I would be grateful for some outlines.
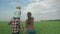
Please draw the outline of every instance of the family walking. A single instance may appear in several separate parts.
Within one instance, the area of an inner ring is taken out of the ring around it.
[[[13,17],[9,23],[10,26],[11,24],[12,28],[12,34],[20,34],[20,31],[21,30],[23,30],[23,34],[36,34],[34,27],[34,16],[33,18],[31,12],[28,12],[27,14],[27,18],[25,22],[26,26],[24,27],[22,26],[21,21],[21,9],[20,11],[21,7],[19,6],[20,5],[16,6],[16,9],[13,14]],[[20,30],[19,30],[19,29],[20,29]]]

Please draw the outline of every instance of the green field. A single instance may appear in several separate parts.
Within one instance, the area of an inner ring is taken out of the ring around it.
[[[35,25],[35,29],[37,34],[60,34],[60,21],[45,21],[43,22],[37,21],[33,24]],[[12,34],[11,31],[11,27],[12,26],[8,25],[8,21],[0,21],[0,34]],[[22,23],[24,27],[25,23],[25,22]],[[20,33],[22,34],[22,32]]]

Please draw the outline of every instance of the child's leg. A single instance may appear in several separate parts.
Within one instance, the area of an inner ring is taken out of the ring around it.
[[[36,34],[36,30],[35,32],[34,28],[32,34]]]
[[[33,28],[32,30],[28,30],[27,33],[28,34],[36,34],[35,30]]]
[[[28,29],[27,34],[30,34],[30,31]]]

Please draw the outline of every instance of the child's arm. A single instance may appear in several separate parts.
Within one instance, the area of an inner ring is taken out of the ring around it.
[[[32,22],[34,22],[34,17],[32,17]]]
[[[24,29],[23,34],[27,34],[26,33],[27,28],[25,26]]]
[[[27,24],[27,20],[26,20],[24,29],[23,34],[26,34],[27,26],[26,22]]]

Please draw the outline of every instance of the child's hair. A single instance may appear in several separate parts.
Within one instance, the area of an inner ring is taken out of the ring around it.
[[[27,15],[29,15],[30,14],[31,16],[31,12],[28,12]]]

